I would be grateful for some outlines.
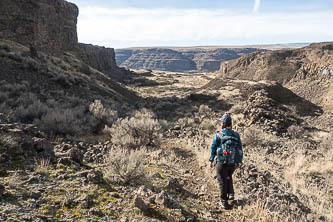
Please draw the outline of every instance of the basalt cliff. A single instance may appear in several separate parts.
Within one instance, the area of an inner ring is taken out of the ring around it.
[[[122,80],[127,73],[116,66],[114,49],[78,43],[77,30],[77,18],[79,13],[79,9],[76,5],[63,0],[29,0],[25,1],[19,0],[2,0],[0,3],[0,39],[5,39],[13,41],[29,47],[33,47],[35,50],[60,57],[66,52],[71,52],[84,61],[85,63],[117,80]]]
[[[255,48],[228,48],[210,47],[206,47],[164,48],[143,48],[121,49],[116,49],[116,60],[118,65],[124,67],[134,69],[145,69],[169,71],[188,72],[213,72],[219,69],[221,61],[225,61],[239,58],[242,55],[254,52],[262,52],[268,50]]]

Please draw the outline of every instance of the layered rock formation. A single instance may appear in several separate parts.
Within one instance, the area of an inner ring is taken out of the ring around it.
[[[78,43],[77,30],[77,19],[79,11],[76,5],[63,0],[29,0],[25,1],[19,0],[2,0],[0,3],[0,39],[6,39],[17,42],[26,46],[33,46],[37,51],[41,51],[51,55],[62,56],[64,52],[69,51],[73,52],[88,65],[120,81],[127,75],[126,71],[119,69],[116,64],[114,49]]]
[[[45,52],[60,55],[64,51],[73,49],[76,45],[78,40],[76,26],[77,22],[78,10],[77,6],[64,0],[28,0],[24,1],[20,0],[0,0],[0,38],[12,40],[27,46],[32,45],[36,47],[36,49]]]
[[[135,69],[146,69],[172,71],[216,71],[219,69],[221,61],[231,60],[238,58],[242,55],[253,52],[262,51],[268,51],[264,49],[248,48],[212,48],[206,47],[194,48],[191,47],[187,48],[145,48],[123,49],[116,49],[116,60],[118,65],[123,67]]]
[[[222,63],[221,66],[219,79],[224,78],[232,78],[252,80],[273,80],[282,83],[286,86],[291,89],[299,95],[317,104],[333,108],[333,94],[331,89],[333,86],[332,80],[333,72],[333,43],[320,43],[318,44],[311,44],[310,46],[299,49],[289,50],[281,50],[264,53],[255,53],[244,56],[236,60]]]
[[[108,48],[100,46],[95,46],[95,45],[79,43],[76,50],[75,49],[75,54],[84,62],[90,66],[106,74],[113,79],[115,79],[122,82],[130,73],[128,71],[118,67],[116,63],[115,57],[115,53],[113,48]]]
[[[117,67],[115,59],[115,54],[114,49],[110,48],[100,47],[102,46],[96,46],[89,44],[87,44],[79,43],[78,48],[81,52],[80,56],[82,60],[91,66],[102,72],[108,72],[108,71],[116,69]]]

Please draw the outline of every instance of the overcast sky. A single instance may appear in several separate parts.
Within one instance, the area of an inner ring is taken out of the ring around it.
[[[333,0],[201,0],[68,0],[79,6],[80,12],[78,23],[78,33],[80,42],[116,48],[144,46],[198,46],[221,45],[273,44],[282,43],[301,43],[310,42],[333,41]]]

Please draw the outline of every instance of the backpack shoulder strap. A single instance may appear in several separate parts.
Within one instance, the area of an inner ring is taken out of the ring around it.
[[[217,133],[216,133],[218,137],[222,140],[222,139],[224,135],[221,131],[217,131]]]

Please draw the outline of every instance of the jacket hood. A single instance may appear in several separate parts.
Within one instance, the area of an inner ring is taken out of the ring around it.
[[[222,129],[221,132],[222,134],[230,136],[234,134],[234,131],[231,129]]]

